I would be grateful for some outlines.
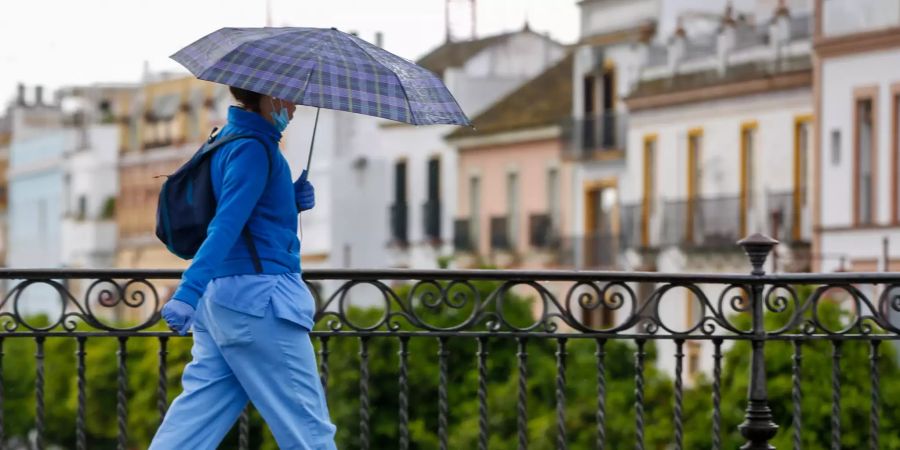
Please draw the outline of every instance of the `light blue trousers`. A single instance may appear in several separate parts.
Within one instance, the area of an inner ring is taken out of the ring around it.
[[[192,353],[193,360],[185,367],[182,379],[183,391],[173,402],[151,444],[151,450],[192,450],[215,449],[236,421],[249,399],[265,420],[281,449],[314,450],[337,450],[334,441],[335,426],[331,423],[316,364],[315,354],[307,329],[289,321],[275,317],[270,306],[263,318],[227,309],[203,298],[199,304],[195,317]]]

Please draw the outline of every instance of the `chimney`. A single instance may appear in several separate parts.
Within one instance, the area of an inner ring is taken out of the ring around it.
[[[383,47],[384,41],[384,33],[380,31],[379,31],[375,33],[375,45],[378,47]]]
[[[19,83],[17,87],[17,91],[16,104],[19,106],[24,106],[26,105],[25,96],[25,86],[23,83]]]
[[[779,0],[774,15],[775,18],[778,18],[780,16],[790,16],[789,9],[786,4],[786,0]]]
[[[450,26],[450,4],[451,0],[445,0],[445,18],[444,16],[445,22],[445,42],[449,44],[452,40]]]
[[[734,17],[732,5],[730,1],[726,8],[721,21],[719,32],[717,38],[717,53],[720,73],[724,73],[727,67],[727,60],[729,55],[736,46],[736,29],[737,23]]]
[[[38,106],[43,106],[43,86],[39,85],[38,84],[35,88],[35,105]]]
[[[471,0],[471,39],[473,40],[477,39],[477,4],[476,0]]]
[[[668,47],[668,63],[670,71],[674,74],[677,70],[677,67],[686,55],[686,43],[687,39],[682,17],[678,18],[677,26],[672,38],[670,39]]]
[[[778,6],[775,11],[769,27],[770,39],[770,44],[777,53],[780,53],[780,48],[787,44],[790,39],[790,12],[786,4],[785,0],[780,0]]]

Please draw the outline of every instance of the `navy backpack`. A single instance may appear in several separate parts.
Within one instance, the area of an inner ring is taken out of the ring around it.
[[[161,187],[157,212],[156,235],[167,247],[169,251],[183,259],[192,259],[207,236],[207,229],[215,214],[217,205],[212,186],[210,170],[212,153],[224,144],[241,139],[254,139],[262,143],[268,158],[270,175],[272,163],[270,152],[266,144],[256,135],[229,135],[217,140],[218,135],[212,135],[200,148],[189,161],[168,177]],[[242,233],[251,254],[256,272],[262,273],[261,262],[248,227],[244,226]]]

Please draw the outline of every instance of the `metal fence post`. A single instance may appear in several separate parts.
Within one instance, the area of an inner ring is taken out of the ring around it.
[[[778,427],[773,421],[772,412],[768,405],[764,351],[766,333],[764,326],[763,296],[764,284],[755,284],[751,287],[750,310],[752,317],[753,334],[752,343],[752,355],[748,393],[748,404],[744,422],[739,427],[741,433],[747,441],[741,448],[747,450],[767,450],[776,448],[769,444],[769,440],[776,435]],[[764,265],[769,254],[778,241],[758,233],[745,238],[738,242],[749,258],[752,266],[752,275],[762,277],[765,273]]]

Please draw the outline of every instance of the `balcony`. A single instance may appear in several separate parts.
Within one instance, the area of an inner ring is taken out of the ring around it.
[[[618,234],[604,233],[597,233],[578,236],[565,237],[561,239],[558,249],[560,256],[558,262],[562,267],[573,267],[583,269],[602,269],[606,270],[618,268],[621,245],[621,238]]]
[[[620,226],[620,244],[622,249],[632,248],[639,249],[651,246],[651,242],[644,242],[643,215],[643,209],[641,204],[628,204],[619,206]],[[648,241],[650,228],[648,228]]]
[[[716,198],[697,198],[689,200],[669,201],[663,203],[662,232],[660,238],[661,246],[675,246],[709,248],[733,248],[734,243],[740,238],[741,227],[740,222],[740,199],[736,197],[720,197]]]
[[[439,200],[435,199],[430,199],[423,204],[423,218],[424,234],[427,240],[433,243],[441,242],[441,204]]]
[[[500,442],[499,448],[529,448],[539,444],[560,448],[768,448],[789,449],[791,441],[804,443],[804,448],[882,448],[894,435],[895,420],[890,408],[900,377],[891,342],[900,339],[895,306],[876,294],[882,286],[900,286],[900,275],[889,273],[765,275],[762,268],[773,243],[761,238],[744,242],[750,275],[548,271],[307,270],[303,273],[316,301],[316,328],[309,334],[317,352],[318,372],[338,431],[337,448],[487,448],[487,442]],[[3,448],[144,448],[167,410],[189,356],[190,338],[169,333],[159,321],[164,288],[182,277],[178,270],[4,270],[2,346],[4,395],[0,397]],[[250,404],[223,444],[227,449],[276,448],[270,433]],[[42,316],[21,316],[25,304],[42,297],[53,310]],[[689,324],[680,308],[687,288],[699,293]],[[111,309],[138,310],[132,322],[112,321]],[[350,291],[368,304],[370,308],[345,308]],[[69,285],[92,286],[85,294],[67,290]],[[866,304],[851,317],[841,314]]]
[[[803,205],[803,199],[804,193],[800,193],[798,199],[793,192],[784,192],[780,193],[769,193],[766,197],[766,209],[768,213],[769,226],[763,232],[772,236],[781,242],[796,246],[807,246],[811,242],[812,234],[810,208]]]
[[[671,246],[680,246],[688,248],[731,248],[740,236],[758,232],[773,236],[781,242],[793,246],[807,247],[812,233],[808,226],[807,212],[801,207],[798,211],[794,192],[769,192],[750,200],[751,204],[745,214],[741,213],[741,200],[739,196],[728,196],[668,201],[661,202],[661,216],[653,212],[647,217],[649,223],[644,225],[643,204],[632,204],[620,206],[620,219],[621,241],[623,248],[655,248]]]
[[[578,160],[602,159],[606,157],[614,157],[618,159],[625,147],[627,136],[627,116],[623,114],[606,113],[600,115],[583,118],[571,118],[562,123],[563,133],[563,139],[565,144],[564,153],[567,158]]]
[[[408,245],[409,241],[408,236],[408,205],[405,203],[395,203],[389,207],[390,227],[390,241],[392,245],[404,247]]]

